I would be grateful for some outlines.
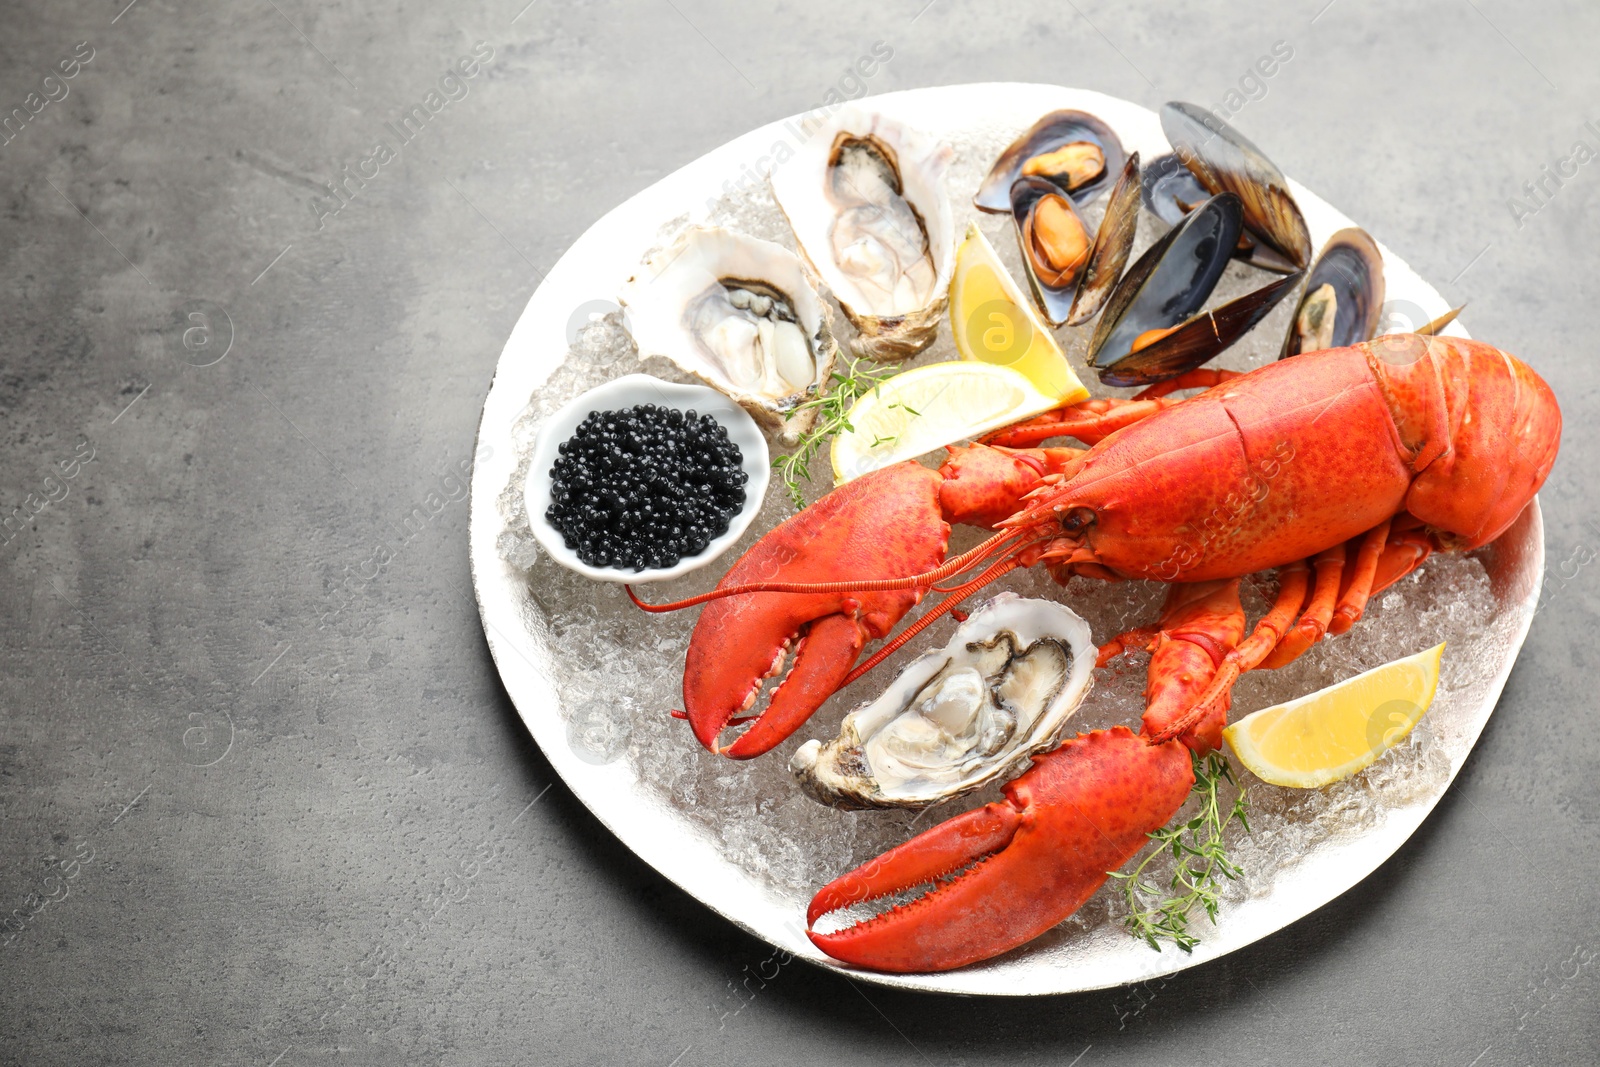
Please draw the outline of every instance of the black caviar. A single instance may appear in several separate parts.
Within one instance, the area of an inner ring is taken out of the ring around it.
[[[729,440],[726,429],[710,415],[647,404],[621,410],[590,413],[570,438],[558,447],[559,457],[551,468],[551,501],[545,517],[585,565],[639,570],[672,567],[683,557],[697,555],[728,528],[730,520],[744,507],[746,478],[739,448]]]

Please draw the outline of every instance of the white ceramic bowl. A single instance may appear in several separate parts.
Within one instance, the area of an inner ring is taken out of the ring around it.
[[[769,483],[770,461],[765,437],[750,415],[727,396],[708,387],[670,383],[645,374],[630,374],[589,390],[555,412],[538,430],[524,491],[532,533],[547,553],[559,564],[594,580],[635,584],[673,579],[711,563],[740,538],[760,509]],[[551,499],[551,469],[558,456],[558,446],[570,438],[590,412],[626,409],[643,403],[711,415],[726,429],[729,439],[739,448],[747,478],[744,507],[731,519],[728,529],[697,555],[684,557],[673,567],[637,571],[622,568],[589,566],[565,545],[563,537],[545,518]]]

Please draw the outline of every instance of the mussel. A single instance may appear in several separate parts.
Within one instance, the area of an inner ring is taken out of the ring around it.
[[[1330,348],[1343,347],[1370,340],[1377,332],[1385,296],[1383,260],[1376,243],[1363,229],[1352,227],[1338,231],[1326,242],[1307,278],[1306,288],[1290,324],[1279,358]]]
[[[1194,207],[1212,195],[1175,154],[1168,153],[1151,161],[1143,170],[1141,194],[1144,207],[1169,226],[1174,226],[1181,222]]]
[[[1143,173],[1143,204],[1150,212],[1169,225],[1176,225],[1197,205],[1213,195],[1176,155],[1170,153],[1153,160]],[[1242,231],[1234,254],[1235,258],[1259,268],[1280,273],[1292,273],[1297,270],[1294,264],[1260,241],[1247,228]]]
[[[1022,264],[1038,307],[1052,327],[1085,322],[1098,311],[1115,284],[1132,250],[1138,215],[1138,153],[1129,158],[1107,204],[1098,233],[1079,214],[1072,201],[1057,185],[1041,177],[1023,176],[1012,187],[1012,211]]]
[[[1245,225],[1257,242],[1249,251],[1249,260],[1257,266],[1285,273],[1305,269],[1311,262],[1312,247],[1306,222],[1289,191],[1286,177],[1256,146],[1226,122],[1194,104],[1169,101],[1161,110],[1162,128],[1178,157],[1210,193],[1232,192],[1242,199]]]
[[[1080,325],[1092,319],[1105,303],[1119,280],[1134,246],[1140,202],[1140,155],[1135,152],[1130,155],[1116,184],[1109,195],[1101,223],[1066,320],[1069,325]]]
[[[1122,386],[1146,385],[1172,378],[1207,362],[1245,336],[1303,277],[1296,273],[1203,313],[1196,314],[1209,297],[1233,253],[1242,224],[1240,200],[1231,193],[1224,193],[1205,201],[1146,252],[1116,287],[1088,348],[1091,365],[1105,364],[1099,375],[1103,384]]]
[[[1241,338],[1267,315],[1280,300],[1295,288],[1304,275],[1297,273],[1278,279],[1259,289],[1198,315],[1176,327],[1150,333],[1142,345],[1135,341],[1135,350],[1100,373],[1101,383],[1117,386],[1143,386],[1176,377],[1209,361]]]
[[[1036,302],[1051,326],[1060,326],[1066,320],[1082,274],[1086,268],[1095,233],[1077,211],[1071,199],[1054,183],[1040,177],[1021,177],[1012,188],[1012,210],[1022,263]]]
[[[1136,341],[1151,332],[1179,325],[1202,307],[1225,270],[1242,227],[1242,208],[1238,196],[1223,193],[1206,201],[1141,256],[1117,284],[1090,341],[1087,356],[1092,366],[1103,366],[1127,356],[1134,350]]]
[[[1055,184],[1080,206],[1088,204],[1111,184],[1125,167],[1126,151],[1114,131],[1100,118],[1081,111],[1063,110],[1045,115],[1002,152],[974,196],[974,205],[985,212],[1002,213],[1012,209],[1011,190],[1018,179],[1023,176],[1043,178]]]

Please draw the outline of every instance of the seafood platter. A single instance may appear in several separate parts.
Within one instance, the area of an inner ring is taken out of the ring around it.
[[[510,696],[553,767],[606,827],[667,878],[783,954],[898,988],[1014,996],[1100,989],[1164,975],[1251,944],[1346,892],[1402,846],[1447,789],[1486,724],[1530,625],[1544,563],[1537,492],[1555,461],[1562,422],[1556,397],[1528,360],[1471,338],[1443,298],[1369,234],[1271,161],[1272,136],[1179,101],[1153,111],[1097,93],[1045,85],[983,84],[891,93],[756,129],[661,180],[595,222],[542,281],[507,342],[482,416],[470,514],[473,579],[490,648]]]

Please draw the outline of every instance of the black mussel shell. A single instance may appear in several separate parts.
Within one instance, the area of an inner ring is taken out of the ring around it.
[[[1142,179],[1142,201],[1145,208],[1169,226],[1178,225],[1193,207],[1207,199],[1212,195],[1174,154],[1168,153],[1157,158],[1144,168]]]
[[[1081,325],[1092,319],[1105,303],[1115,287],[1128,260],[1135,241],[1141,196],[1140,155],[1135,151],[1129,157],[1120,176],[1108,197],[1103,217],[1066,320],[1069,325]]]
[[[1161,110],[1162,127],[1177,156],[1211,193],[1232,192],[1241,197],[1246,226],[1256,238],[1278,254],[1293,269],[1302,270],[1311,263],[1312,250],[1308,228],[1281,171],[1249,140],[1227,123],[1194,104],[1169,101]],[[1269,257],[1261,266],[1279,257]]]
[[[1014,228],[1025,273],[1037,305],[1052,327],[1059,327],[1066,321],[1081,277],[1087,266],[1087,259],[1070,281],[1058,286],[1040,275],[1026,236],[1026,225],[1041,201],[1048,197],[1058,198],[1078,221],[1090,245],[1086,252],[1090,250],[1095,239],[1095,231],[1078,212],[1071,198],[1052,182],[1041,177],[1021,177],[1014,184],[1011,191]]]
[[[1113,290],[1087,350],[1090,366],[1103,366],[1129,354],[1134,340],[1149,330],[1169,328],[1185,321],[1204,305],[1230,260],[1242,228],[1242,207],[1238,197],[1228,192],[1206,200],[1141,256]]]
[[[1175,154],[1166,154],[1154,160],[1144,171],[1143,205],[1167,225],[1175,225],[1195,206],[1212,195]],[[1294,264],[1246,230],[1241,237],[1234,257],[1259,268],[1279,273],[1295,273],[1298,269]]]
[[[1000,154],[974,198],[975,207],[986,212],[1003,213],[1011,210],[1011,189],[1020,176],[1027,160],[1074,142],[1085,141],[1099,145],[1104,155],[1104,169],[1098,177],[1068,192],[1078,207],[1088,204],[1113,182],[1125,164],[1126,152],[1115,132],[1102,119],[1082,111],[1062,110],[1045,115]]]
[[[1384,273],[1381,254],[1375,242],[1363,229],[1353,227],[1337,231],[1323,247],[1308,276],[1305,291],[1292,318],[1279,359],[1319,349],[1344,347],[1369,340],[1376,334],[1385,297]]]
[[[1098,377],[1103,384],[1115,386],[1143,386],[1174,378],[1202,365],[1234,344],[1266,316],[1299,282],[1304,275],[1297,273],[1276,280],[1268,285],[1191,319],[1172,332],[1136,352],[1123,357],[1101,371]]]

